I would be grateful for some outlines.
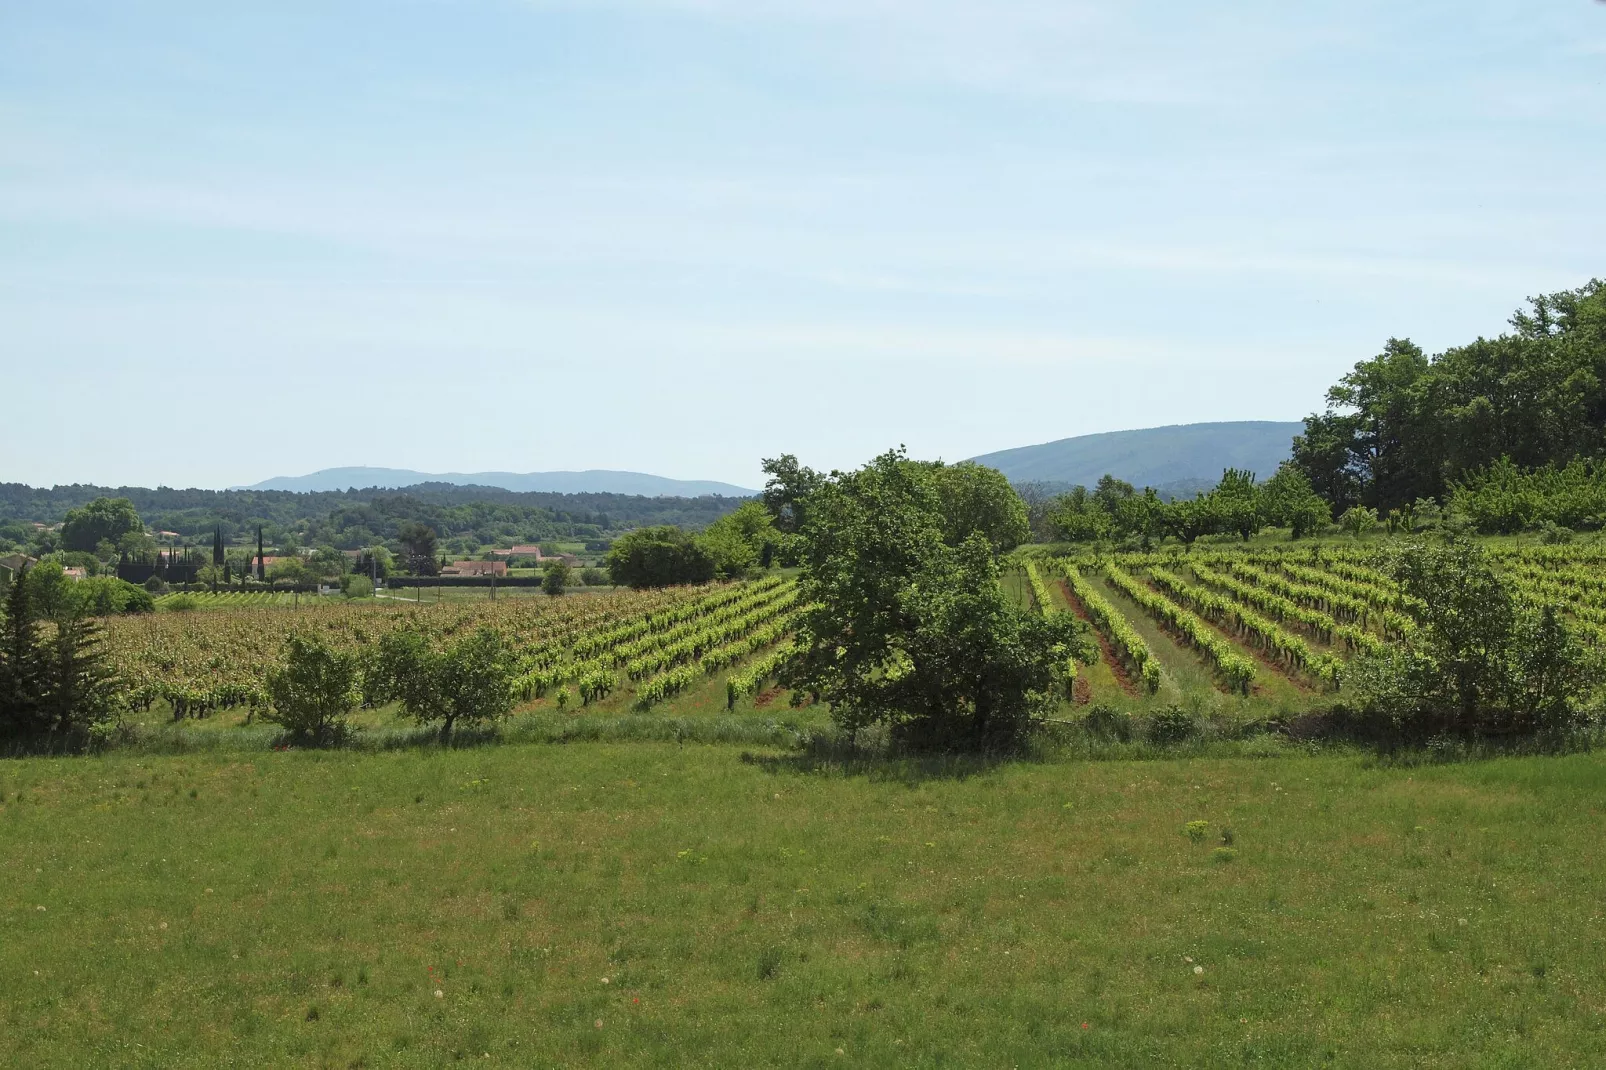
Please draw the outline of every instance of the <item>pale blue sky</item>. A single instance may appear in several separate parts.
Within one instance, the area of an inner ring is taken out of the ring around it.
[[[1131,0],[276,0],[272,3],[0,1],[0,481],[222,485],[344,464],[436,470],[618,468],[757,485],[759,457],[791,450],[817,466],[853,465],[893,443],[949,459],[1082,433],[1199,420],[1301,417],[1341,371],[1399,333],[1434,349],[1498,330],[1522,297],[1606,275],[1606,5],[1588,0],[1245,0],[1234,4]]]

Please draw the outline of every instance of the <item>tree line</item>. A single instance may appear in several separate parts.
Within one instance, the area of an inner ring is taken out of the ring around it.
[[[1511,485],[1510,471],[1565,470],[1574,460],[1606,457],[1606,282],[1597,279],[1578,289],[1533,297],[1509,319],[1511,330],[1492,339],[1483,337],[1432,356],[1408,339],[1390,338],[1377,356],[1358,363],[1327,392],[1325,410],[1306,417],[1304,433],[1293,441],[1293,462],[1337,514],[1357,505],[1383,514],[1424,501],[1448,502],[1460,494],[1468,502],[1490,488],[1489,472],[1498,468],[1496,481]],[[1600,485],[1599,468],[1591,470],[1593,483]]]

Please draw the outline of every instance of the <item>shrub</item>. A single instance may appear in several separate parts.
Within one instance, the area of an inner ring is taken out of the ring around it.
[[[342,577],[341,584],[344,595],[349,599],[372,597],[374,589],[371,579],[365,576],[350,574]]]
[[[580,577],[582,583],[586,586],[602,586],[608,584],[608,576],[601,568],[589,567],[582,570]]]
[[[1191,820],[1184,825],[1184,832],[1193,843],[1202,843],[1205,836],[1209,829],[1209,822],[1204,820]]]
[[[546,565],[543,576],[542,587],[549,596],[558,596],[563,594],[570,581],[570,567],[564,562],[560,560]]]
[[[1150,742],[1158,744],[1173,744],[1187,740],[1196,734],[1198,725],[1194,716],[1181,708],[1173,705],[1152,714],[1146,727],[1146,737]]]
[[[1576,533],[1570,528],[1559,525],[1552,521],[1547,520],[1541,525],[1539,536],[1542,543],[1549,545],[1567,544],[1573,541]]]
[[[317,744],[334,743],[346,733],[345,718],[358,702],[358,672],[355,654],[334,649],[315,633],[291,634],[286,640],[282,664],[269,672],[266,689],[271,706],[262,719],[282,726],[297,739]]]
[[[1366,716],[1390,736],[1414,740],[1443,736],[1504,737],[1527,736],[1566,737],[1585,726],[1584,710],[1603,682],[1601,659],[1584,649],[1553,606],[1524,605],[1489,563],[1483,550],[1461,535],[1450,534],[1438,544],[1413,543],[1399,552],[1391,567],[1404,594],[1421,602],[1420,627],[1402,643],[1356,658],[1349,674]]]
[[[159,576],[152,574],[143,584],[145,590],[154,595],[163,593],[166,589],[166,584]]]
[[[1132,720],[1130,715],[1103,704],[1092,706],[1082,722],[1083,729],[1090,735],[1102,738],[1111,738],[1127,743],[1132,737]]]
[[[161,607],[170,612],[187,612],[195,610],[198,606],[197,600],[192,596],[186,593],[181,593],[166,599]]]

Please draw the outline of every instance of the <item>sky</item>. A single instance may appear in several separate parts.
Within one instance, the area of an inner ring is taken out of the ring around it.
[[[1498,332],[1527,295],[1575,287],[1606,273],[1606,3],[1589,0],[1243,0],[1230,4],[1140,0],[282,0],[0,3],[0,482],[223,486],[348,464],[451,471],[613,468],[760,486],[760,458],[790,451],[817,468],[851,467],[892,446],[948,460],[1086,433],[1180,422],[1302,418],[1340,374],[1399,335],[1434,350]]]

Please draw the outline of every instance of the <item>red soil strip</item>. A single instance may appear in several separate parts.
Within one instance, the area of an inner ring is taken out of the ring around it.
[[[782,694],[784,689],[778,686],[760,692],[755,696],[753,704],[755,708],[761,708],[769,704]]]
[[[1090,631],[1099,646],[1104,661],[1110,668],[1119,686],[1131,697],[1138,697],[1138,689],[1113,646],[1103,634],[1092,624],[1091,619],[1084,606],[1072,593],[1063,579],[1055,581],[1072,612],[1081,620],[1089,624]],[[1080,704],[1084,704],[1091,700],[1091,688],[1080,675],[1073,687],[1073,700]]]

